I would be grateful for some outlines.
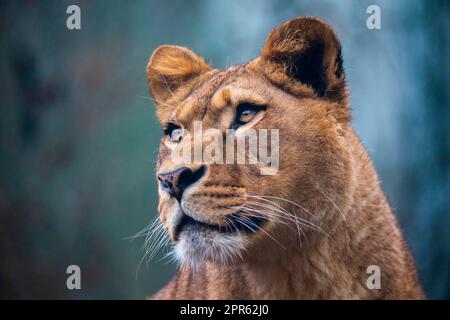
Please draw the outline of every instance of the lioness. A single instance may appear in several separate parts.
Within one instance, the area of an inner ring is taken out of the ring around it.
[[[317,18],[299,17],[288,21],[271,32],[258,57],[250,62],[223,70],[213,69],[200,57],[186,48],[175,46],[161,46],[153,53],[147,67],[149,87],[156,104],[157,115],[164,129],[157,165],[160,221],[173,243],[174,254],[180,265],[179,271],[167,285],[151,298],[158,299],[419,299],[424,297],[419,285],[414,264],[379,182],[370,159],[350,124],[350,111],[340,43],[331,27]],[[192,132],[194,121],[201,121],[202,129],[217,128],[227,135],[226,130],[232,128],[237,136],[248,130],[279,129],[279,171],[272,175],[262,175],[259,169],[261,164],[175,163],[171,155],[183,146],[195,149],[195,144],[186,132]]]

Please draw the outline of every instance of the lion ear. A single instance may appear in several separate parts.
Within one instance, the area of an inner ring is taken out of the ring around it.
[[[147,76],[151,93],[158,105],[163,103],[184,83],[210,70],[210,66],[203,59],[187,48],[176,46],[165,45],[157,48],[152,55],[147,66]]]
[[[286,82],[298,82],[310,86],[318,96],[336,100],[345,99],[345,83],[341,53],[341,47],[338,39],[331,27],[319,19],[311,17],[300,17],[288,21],[275,29],[269,35],[261,52],[261,61],[265,66],[264,70],[273,81],[281,83]]]

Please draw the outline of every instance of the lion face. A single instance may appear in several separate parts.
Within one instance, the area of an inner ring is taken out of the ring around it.
[[[175,255],[181,262],[196,266],[207,261],[230,264],[255,256],[263,257],[283,248],[297,247],[308,232],[320,231],[327,222],[326,210],[316,211],[325,196],[345,193],[351,175],[343,137],[349,118],[339,42],[330,27],[321,21],[313,18],[298,18],[287,22],[271,32],[263,48],[261,56],[245,64],[222,70],[211,69],[202,59],[186,48],[171,46],[160,46],[153,54],[147,68],[150,89],[157,106],[157,114],[164,129],[160,145],[157,168],[160,219],[174,244]]]

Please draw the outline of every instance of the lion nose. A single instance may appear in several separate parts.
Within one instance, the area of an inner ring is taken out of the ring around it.
[[[200,168],[194,170],[189,168],[185,167],[180,168],[173,171],[158,174],[158,179],[162,188],[170,194],[180,200],[183,193],[185,189],[196,182],[204,175],[205,171],[205,166],[201,166]]]

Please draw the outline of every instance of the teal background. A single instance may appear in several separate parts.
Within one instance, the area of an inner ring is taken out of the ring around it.
[[[0,298],[57,299],[141,299],[150,295],[168,281],[175,271],[175,266],[159,260],[161,253],[137,272],[142,253],[137,252],[144,240],[124,240],[143,228],[156,216],[157,199],[154,169],[158,144],[161,133],[147,89],[145,69],[150,53],[162,43],[188,46],[217,68],[227,67],[256,57],[270,30],[287,19],[301,15],[312,15],[322,18],[334,27],[343,45],[344,65],[351,92],[353,124],[373,159],[383,186],[413,252],[425,291],[430,298],[450,298],[450,227],[449,200],[450,196],[449,87],[449,1],[400,0],[396,1],[236,1],[142,1],[109,1],[105,0],[63,1],[1,0],[0,8]],[[80,265],[82,272],[82,289],[70,291],[66,288],[66,267],[72,264]],[[77,3],[81,8],[81,30],[69,31],[66,27],[66,7]],[[367,30],[367,6],[375,3],[381,7],[382,30]]]

